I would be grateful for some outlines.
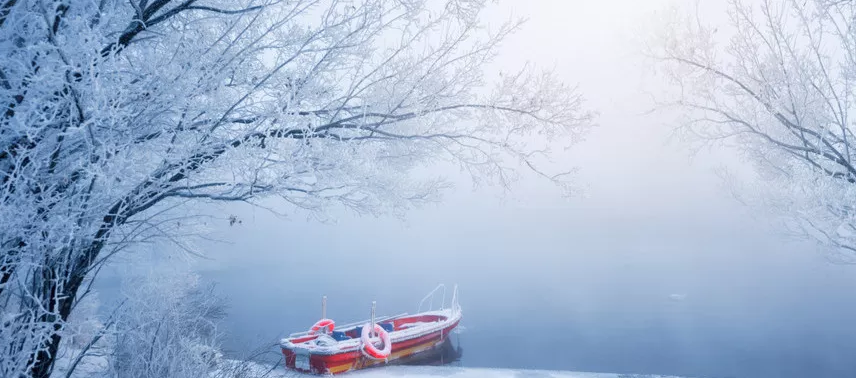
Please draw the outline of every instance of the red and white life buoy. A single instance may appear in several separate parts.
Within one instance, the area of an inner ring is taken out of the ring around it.
[[[335,324],[333,320],[329,319],[321,319],[313,325],[308,333],[309,335],[313,335],[317,333],[320,329],[325,328],[329,328],[329,332],[332,332],[334,330]]]
[[[367,323],[362,329],[361,338],[364,353],[373,359],[382,360],[386,359],[390,355],[391,349],[391,343],[389,333],[377,324],[374,324],[373,329],[378,335],[383,344],[383,349],[379,349],[372,344],[369,337],[370,331],[373,328]]]

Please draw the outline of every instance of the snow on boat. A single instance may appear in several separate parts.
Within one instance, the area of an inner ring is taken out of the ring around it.
[[[306,373],[321,375],[337,374],[369,367],[391,364],[398,360],[403,360],[429,353],[443,346],[452,332],[458,325],[462,316],[461,309],[458,303],[457,286],[453,290],[451,305],[445,308],[445,286],[441,284],[420,301],[417,313],[412,315],[406,314],[376,317],[373,302],[371,319],[342,326],[337,328],[334,321],[326,318],[326,296],[322,305],[322,318],[307,331],[292,334],[280,342],[286,369]],[[434,296],[441,290],[443,295],[439,309],[433,310]],[[422,307],[428,299],[430,304],[427,311],[422,312]]]

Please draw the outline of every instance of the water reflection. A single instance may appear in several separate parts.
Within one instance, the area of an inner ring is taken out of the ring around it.
[[[461,359],[463,354],[463,350],[460,345],[459,337],[457,336],[448,338],[431,350],[420,353],[399,359],[389,363],[389,365],[427,366],[435,366],[448,365],[461,367]],[[452,338],[457,339],[453,342]]]

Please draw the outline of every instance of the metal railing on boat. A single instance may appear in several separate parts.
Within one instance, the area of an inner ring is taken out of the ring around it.
[[[421,313],[425,301],[429,301],[428,311],[433,311],[434,297],[438,290],[442,289],[442,297],[439,310],[444,310],[445,308],[446,288],[445,284],[440,284],[430,292],[420,301],[418,306],[417,313]],[[450,308],[454,311],[458,311],[460,309],[460,305],[458,303],[458,287],[456,284],[453,289],[452,299],[450,304]]]

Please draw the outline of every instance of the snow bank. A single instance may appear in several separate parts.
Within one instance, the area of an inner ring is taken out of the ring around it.
[[[456,367],[448,366],[390,366],[374,368],[350,372],[337,376],[344,378],[432,378],[440,377],[461,378],[681,378],[681,377],[658,375],[625,374],[559,371],[515,369],[499,369]],[[273,369],[260,365],[251,366],[242,364],[246,368],[245,373],[247,377],[284,378],[308,378],[317,376],[287,371],[280,366]],[[216,372],[211,378],[217,378]]]
[[[460,378],[682,378],[673,376],[655,375],[602,373],[559,371],[515,369],[498,369],[457,367],[447,366],[388,366],[349,372],[336,377],[347,378],[433,378],[439,377]],[[242,362],[231,360],[221,360],[217,367],[210,372],[209,378],[315,378],[320,377],[286,370],[281,366],[271,366],[250,362]],[[106,378],[110,376],[106,368],[106,362],[101,357],[80,364],[73,377],[78,378]],[[65,367],[64,361],[58,364],[54,376],[65,377]]]
[[[663,376],[599,373],[539,370],[471,368],[444,366],[391,366],[348,373],[351,378],[396,378],[400,377],[417,378],[440,377],[469,378],[656,378],[680,378]]]
[[[393,365],[349,372],[335,377],[348,378],[434,378],[438,377],[459,378],[689,378],[682,377],[659,375],[602,373],[540,370],[457,367],[449,365],[439,366],[413,366]],[[317,378],[325,376],[310,375],[287,370],[278,364],[266,364],[249,361],[241,361],[222,358],[218,358],[209,372],[208,378]],[[109,363],[105,356],[89,356],[81,360],[71,378],[113,378],[108,367]],[[59,357],[53,376],[63,378],[74,354]]]

